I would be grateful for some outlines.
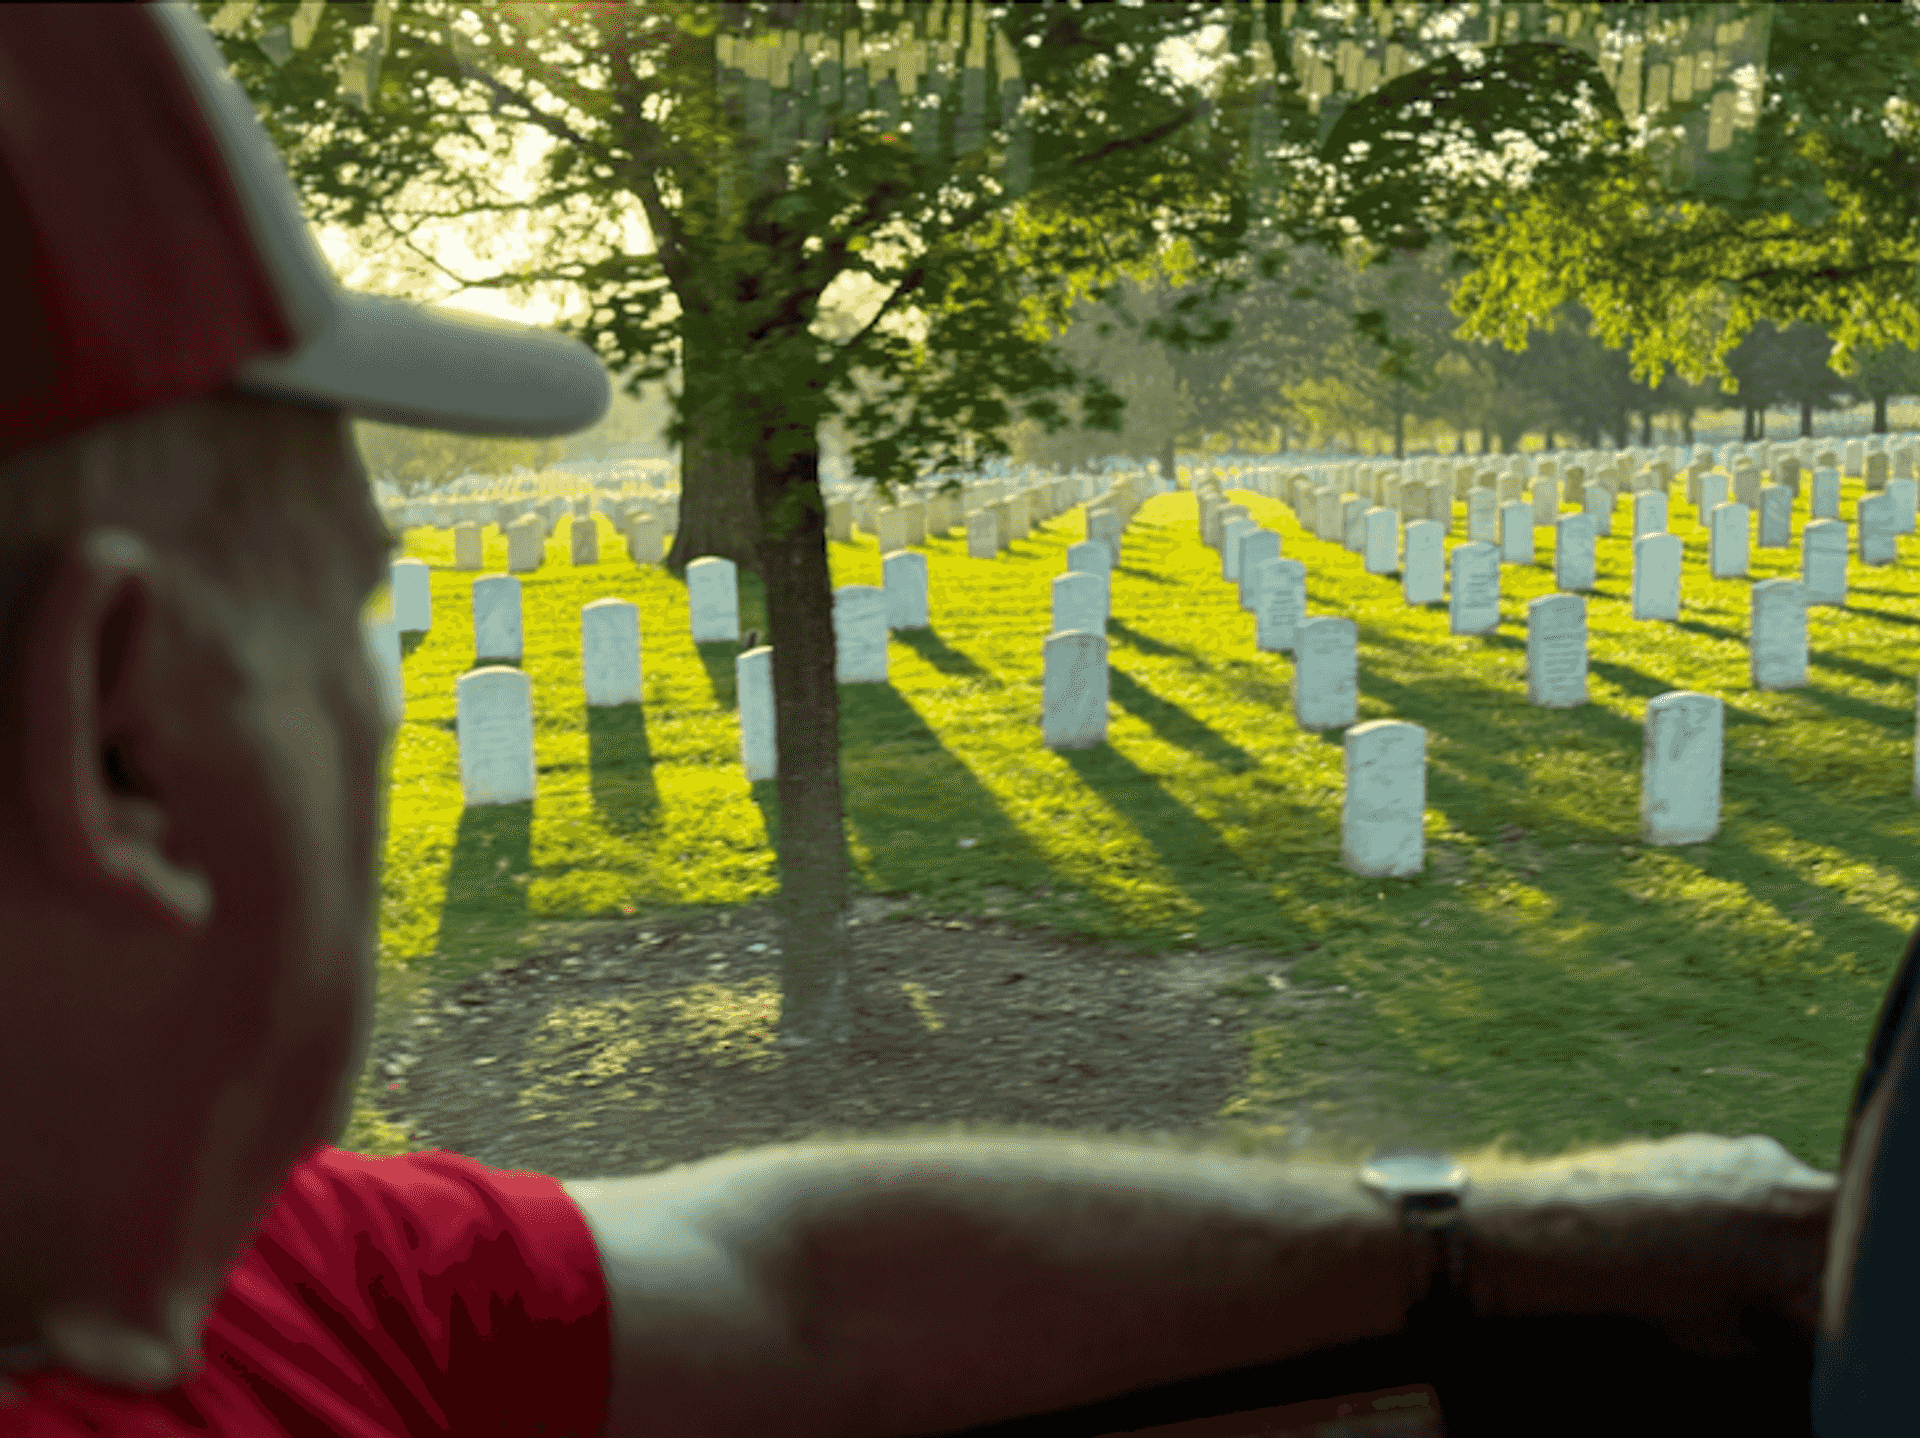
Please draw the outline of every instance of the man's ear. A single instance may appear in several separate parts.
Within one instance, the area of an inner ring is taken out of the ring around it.
[[[147,783],[137,754],[164,727],[150,707],[160,699],[149,682],[159,600],[150,549],[128,531],[103,529],[86,532],[58,551],[18,640],[23,683],[17,691],[26,813],[35,843],[55,877],[96,911],[120,911],[141,923],[187,933],[201,928],[211,914],[212,890],[204,874],[171,863],[161,844],[170,819],[167,794]]]

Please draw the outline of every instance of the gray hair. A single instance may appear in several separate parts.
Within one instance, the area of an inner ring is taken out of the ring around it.
[[[120,417],[0,460],[0,676],[16,672],[21,628],[59,549],[90,528],[124,528],[144,541],[156,557],[156,581],[197,637],[232,648],[262,611],[294,607],[311,615],[336,602],[351,570],[345,560],[352,505],[364,503],[365,478],[345,416],[341,412],[229,393]]]

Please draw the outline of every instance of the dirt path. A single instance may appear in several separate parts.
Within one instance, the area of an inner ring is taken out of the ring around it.
[[[1376,1109],[1364,1074],[1341,1061],[1337,1038],[1316,1078],[1221,1120],[1223,1106],[1249,1092],[1248,1031],[1331,1009],[1335,1035],[1349,1029],[1344,991],[1303,991],[1286,978],[1288,962],[1246,948],[1142,958],[1078,936],[1015,927],[998,918],[937,919],[914,915],[902,901],[862,896],[852,904],[854,963],[871,984],[863,1035],[838,1054],[789,1053],[774,1046],[780,964],[773,912],[763,903],[699,918],[554,925],[539,948],[455,989],[387,1004],[370,1063],[387,1116],[422,1144],[451,1149],[501,1168],[530,1168],[564,1178],[650,1171],[736,1149],[821,1135],[952,1124],[1202,1136],[1258,1135],[1263,1148],[1350,1147],[1336,1132],[1345,1113],[1371,1133]]]

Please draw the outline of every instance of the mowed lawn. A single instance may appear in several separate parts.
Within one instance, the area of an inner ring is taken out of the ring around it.
[[[889,685],[842,687],[843,774],[856,884],[943,913],[1003,909],[1010,919],[1107,937],[1145,955],[1234,944],[1288,963],[1296,986],[1347,985],[1344,1004],[1270,1022],[1264,966],[1249,963],[1252,1079],[1227,1111],[1248,1121],[1313,1096],[1336,1070],[1363,1068],[1407,1129],[1440,1146],[1546,1155],[1580,1145],[1693,1131],[1771,1134],[1809,1164],[1835,1166],[1846,1106],[1880,997],[1915,922],[1913,756],[1920,547],[1903,536],[1898,566],[1851,569],[1848,610],[1813,609],[1809,687],[1756,694],[1746,673],[1750,581],[1708,578],[1704,532],[1676,484],[1671,524],[1687,546],[1679,623],[1630,618],[1631,506],[1622,500],[1588,605],[1590,703],[1571,712],[1525,702],[1526,601],[1554,591],[1552,530],[1536,530],[1536,564],[1502,569],[1502,626],[1495,636],[1450,637],[1445,606],[1407,608],[1396,578],[1366,575],[1359,557],[1304,533],[1283,503],[1229,488],[1308,570],[1309,610],[1358,620],[1360,719],[1409,719],[1428,730],[1427,871],[1419,880],[1362,880],[1340,866],[1341,736],[1301,732],[1290,715],[1291,661],[1254,649],[1254,624],[1199,535],[1192,493],[1155,496],[1134,517],[1114,579],[1109,743],[1061,755],[1041,747],[1041,688],[1052,579],[1085,529],[1081,507],[1044,524],[994,561],[968,559],[962,532],[928,541],[932,629],[892,637]],[[774,785],[747,785],[740,771],[731,646],[692,645],[684,586],[664,570],[634,566],[600,517],[602,564],[575,569],[563,520],[541,570],[521,577],[539,767],[535,804],[462,810],[455,726],[455,680],[474,663],[468,574],[452,570],[452,532],[410,530],[404,552],[433,564],[434,629],[406,646],[407,717],[395,741],[381,929],[383,966],[407,984],[457,978],[540,939],[543,923],[737,903],[776,891]],[[1708,845],[1652,850],[1637,843],[1642,721],[1648,699],[1679,687],[1720,695],[1727,708],[1722,830]],[[644,703],[590,712],[580,684],[580,606],[611,594],[640,606]],[[879,550],[866,534],[831,547],[835,584],[882,582]],[[1753,550],[1752,580],[1798,576],[1804,491],[1788,550]],[[742,575],[742,628],[765,627],[757,581]],[[485,567],[505,570],[505,539],[487,529]],[[1840,517],[1851,521],[1862,485],[1846,481]]]

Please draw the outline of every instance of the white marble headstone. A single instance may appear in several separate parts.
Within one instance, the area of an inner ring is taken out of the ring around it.
[[[1450,631],[1455,634],[1482,634],[1496,631],[1499,623],[1500,557],[1497,546],[1484,542],[1469,542],[1454,546],[1450,555],[1451,579],[1449,599]]]
[[[1558,593],[1539,597],[1529,601],[1527,639],[1527,682],[1529,703],[1548,708],[1573,708],[1587,703],[1587,642],[1585,597],[1577,594]]]
[[[1497,543],[1498,537],[1496,524],[1497,496],[1492,489],[1476,487],[1469,493],[1467,501],[1468,539],[1470,543]]]
[[[1787,547],[1790,542],[1792,491],[1783,484],[1771,484],[1761,487],[1760,494],[1758,547]]]
[[[1643,535],[1634,542],[1631,587],[1631,612],[1634,619],[1678,620],[1684,545],[1680,536],[1667,532]]]
[[[1256,647],[1263,652],[1291,652],[1295,644],[1297,626],[1305,616],[1305,564],[1298,560],[1272,559],[1261,562],[1259,570],[1256,610]]]
[[[1106,617],[1106,575],[1071,571],[1053,578],[1051,584],[1052,612],[1050,633],[1077,631],[1104,633]]]
[[[1840,476],[1836,468],[1824,467],[1815,470],[1813,476],[1809,516],[1813,519],[1838,519]]]
[[[1534,480],[1531,493],[1534,527],[1546,527],[1553,525],[1559,516],[1561,481],[1554,477],[1547,477]]]
[[[1633,538],[1637,539],[1644,534],[1664,532],[1667,528],[1668,516],[1668,497],[1664,491],[1649,489],[1635,494],[1633,498],[1634,512]]]
[[[1671,691],[1655,697],[1648,704],[1644,727],[1640,832],[1643,843],[1664,847],[1709,841],[1719,830],[1723,749],[1723,703],[1718,697],[1690,691]]]
[[[1342,821],[1342,862],[1351,872],[1368,877],[1416,878],[1423,870],[1426,751],[1426,733],[1422,726],[1383,718],[1348,727],[1343,737],[1345,784]]]
[[[456,679],[456,734],[464,802],[467,807],[528,802],[535,798],[535,755],[530,676],[516,668],[487,665],[470,671]]]
[[[1501,561],[1508,564],[1531,565],[1534,561],[1534,542],[1531,505],[1519,500],[1513,500],[1502,505],[1499,512]]]
[[[389,566],[389,582],[393,618],[397,633],[422,633],[431,631],[432,608],[430,582],[431,570],[422,560],[407,558],[392,561]]]
[[[1279,534],[1270,529],[1260,527],[1241,537],[1238,548],[1237,565],[1240,601],[1240,607],[1247,612],[1256,612],[1259,581],[1259,565],[1267,560],[1280,557],[1281,543]]]
[[[1848,527],[1838,519],[1814,519],[1803,528],[1803,570],[1801,578],[1806,590],[1806,602],[1810,605],[1827,605],[1845,607],[1847,586]]]
[[[1701,476],[1698,485],[1698,498],[1696,508],[1696,527],[1705,529],[1710,527],[1712,511],[1719,505],[1728,501],[1729,476],[1719,471],[1711,471]]]
[[[1340,497],[1332,487],[1324,487],[1314,495],[1315,515],[1314,532],[1319,539],[1336,543],[1343,538]]]
[[[1749,573],[1750,510],[1742,503],[1723,503],[1710,512],[1709,555],[1711,575],[1716,578],[1743,577]]]
[[[1087,538],[1092,541],[1106,542],[1112,554],[1113,567],[1118,568],[1122,558],[1122,519],[1116,511],[1104,507],[1086,510]]]
[[[1088,540],[1069,545],[1066,551],[1066,569],[1070,571],[1109,574],[1113,566],[1112,550],[1104,541]]]
[[[1376,506],[1367,510],[1363,517],[1364,533],[1363,554],[1365,571],[1370,574],[1384,575],[1393,573],[1398,567],[1399,529],[1399,516],[1394,509],[1383,506]]]
[[[1596,534],[1600,537],[1610,537],[1612,533],[1612,521],[1617,497],[1610,486],[1595,483],[1587,485],[1583,497],[1583,512],[1594,521]]]
[[[903,550],[907,544],[907,518],[900,505],[884,505],[875,512],[875,533],[882,554]]]
[[[925,629],[929,623],[929,604],[927,558],[923,552],[909,549],[886,555],[883,561],[883,590],[886,598],[887,626],[894,630]]]
[[[833,616],[836,651],[836,682],[840,684],[865,683],[886,683],[888,675],[888,637],[886,596],[881,586],[845,585],[835,589]]]
[[[1912,477],[1900,476],[1889,479],[1885,492],[1893,502],[1894,528],[1897,534],[1914,534],[1916,530],[1916,488],[1916,482]]]
[[[637,604],[617,597],[605,597],[584,605],[581,611],[582,639],[582,677],[586,704],[599,707],[641,703],[641,647]]]
[[[1589,513],[1562,515],[1556,524],[1555,564],[1557,589],[1564,591],[1592,590],[1595,582],[1595,521]]]
[[[478,523],[467,521],[454,524],[455,558],[454,568],[459,571],[478,571],[483,564],[481,528]]]
[[[599,563],[599,531],[596,521],[591,517],[575,517],[569,520],[570,561],[577,566]]]
[[[524,656],[521,615],[521,591],[519,578],[509,573],[481,576],[472,583],[472,601],[476,662],[481,665],[501,661],[520,662]]]
[[[1404,531],[1401,570],[1404,602],[1410,605],[1435,605],[1444,599],[1444,569],[1445,529],[1437,521],[1419,520],[1407,525]]]
[[[691,560],[686,569],[686,583],[691,620],[691,634],[694,644],[723,642],[738,643],[740,637],[736,567],[733,561],[719,557],[707,556]]]
[[[1790,579],[1775,579],[1758,582],[1751,589],[1750,673],[1754,689],[1773,690],[1799,687],[1806,685],[1809,653],[1805,589],[1801,581]]]
[[[742,765],[748,783],[774,780],[778,776],[777,753],[777,733],[771,647],[763,645],[742,653],[735,658],[735,671]]]
[[[1350,495],[1343,498],[1341,506],[1341,518],[1343,545],[1350,553],[1364,553],[1365,539],[1365,514],[1371,503],[1367,499],[1359,495]]]
[[[1106,635],[1082,630],[1051,633],[1045,641],[1043,679],[1043,744],[1050,750],[1087,748],[1106,740],[1110,677]]]
[[[1896,518],[1893,496],[1883,492],[1863,496],[1857,507],[1857,519],[1859,534],[1859,558],[1864,565],[1878,566],[1895,563],[1898,559]]]
[[[1296,722],[1301,729],[1315,731],[1348,727],[1357,718],[1357,625],[1353,619],[1342,616],[1313,616],[1297,625],[1295,644],[1294,703]]]
[[[626,522],[625,532],[629,558],[636,564],[658,564],[664,556],[664,538],[662,526],[656,518],[643,514],[633,514]]]
[[[968,552],[970,558],[991,560],[999,553],[998,519],[991,509],[981,509],[968,516],[966,521]]]
[[[1222,568],[1222,578],[1227,581],[1237,583],[1239,576],[1239,539],[1253,533],[1261,527],[1249,519],[1232,519],[1223,526],[1220,551]]]
[[[904,527],[905,546],[924,545],[927,535],[927,507],[925,501],[917,498],[903,500],[899,506]],[[883,545],[882,553],[888,552]]]

